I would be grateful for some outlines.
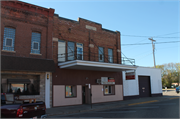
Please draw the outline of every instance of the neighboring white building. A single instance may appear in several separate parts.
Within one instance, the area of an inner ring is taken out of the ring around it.
[[[162,88],[161,73],[161,69],[145,67],[137,67],[137,69],[136,70],[123,72],[123,90],[124,100],[129,99],[143,97],[147,97],[162,96]]]

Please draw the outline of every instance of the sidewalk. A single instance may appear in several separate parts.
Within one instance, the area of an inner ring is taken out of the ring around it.
[[[58,115],[69,114],[83,112],[94,111],[107,109],[119,107],[123,107],[127,106],[136,105],[147,103],[151,103],[160,101],[164,101],[168,100],[175,99],[179,98],[180,94],[178,94],[174,92],[169,92],[164,95],[164,93],[163,92],[163,96],[157,97],[148,97],[136,99],[128,100],[119,101],[115,102],[108,102],[104,103],[92,104],[92,109],[90,104],[86,104],[73,106],[57,107],[50,108],[46,110],[47,116]]]

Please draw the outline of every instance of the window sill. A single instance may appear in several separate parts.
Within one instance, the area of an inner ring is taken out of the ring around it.
[[[0,51],[5,52],[16,53],[16,51],[12,51],[6,50],[2,50]]]
[[[116,94],[104,94],[104,96],[111,96]]]
[[[30,55],[35,55],[42,56],[42,54],[40,54],[30,53]]]
[[[77,98],[77,96],[72,96],[74,97],[64,97],[67,98]]]

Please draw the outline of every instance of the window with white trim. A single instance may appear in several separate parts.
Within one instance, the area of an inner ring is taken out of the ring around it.
[[[69,46],[67,46],[67,50],[68,54],[67,52],[68,56],[67,59],[70,60],[74,60],[75,58],[74,54],[75,48],[75,44],[76,43],[72,42],[69,41],[67,45]]]
[[[109,63],[113,63],[113,50],[112,49],[108,49],[108,59]]]
[[[8,47],[12,47],[12,40],[13,42],[12,38],[6,38],[5,42],[5,46]]]
[[[40,54],[40,48],[41,38],[41,34],[36,32],[32,32],[31,45],[31,53],[38,54]]]
[[[99,47],[99,62],[104,62],[104,48],[103,47]]]
[[[4,31],[3,46],[3,50],[14,51],[15,36],[15,29],[14,28],[6,27],[5,26]]]
[[[81,43],[76,43],[77,51],[77,60],[83,60],[83,44]]]
[[[39,42],[33,42],[33,50],[39,50],[39,46],[38,48],[39,45]]]
[[[58,62],[65,62],[66,58],[66,42],[62,40],[58,40]]]

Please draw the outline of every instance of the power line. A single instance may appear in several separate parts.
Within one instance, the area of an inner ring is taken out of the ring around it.
[[[180,33],[180,32],[172,32],[174,33],[170,33],[161,35],[154,36],[156,37],[168,35],[176,34]]]
[[[121,44],[121,46],[132,45],[140,45],[153,44],[151,43],[138,43],[136,44]],[[172,41],[168,42],[157,42],[154,44],[158,44],[169,43],[173,43],[180,42],[180,41]]]
[[[121,36],[134,37],[153,37],[151,36],[142,36],[130,35],[121,35]],[[180,37],[162,37],[155,36],[155,37],[152,38],[180,38]]]

